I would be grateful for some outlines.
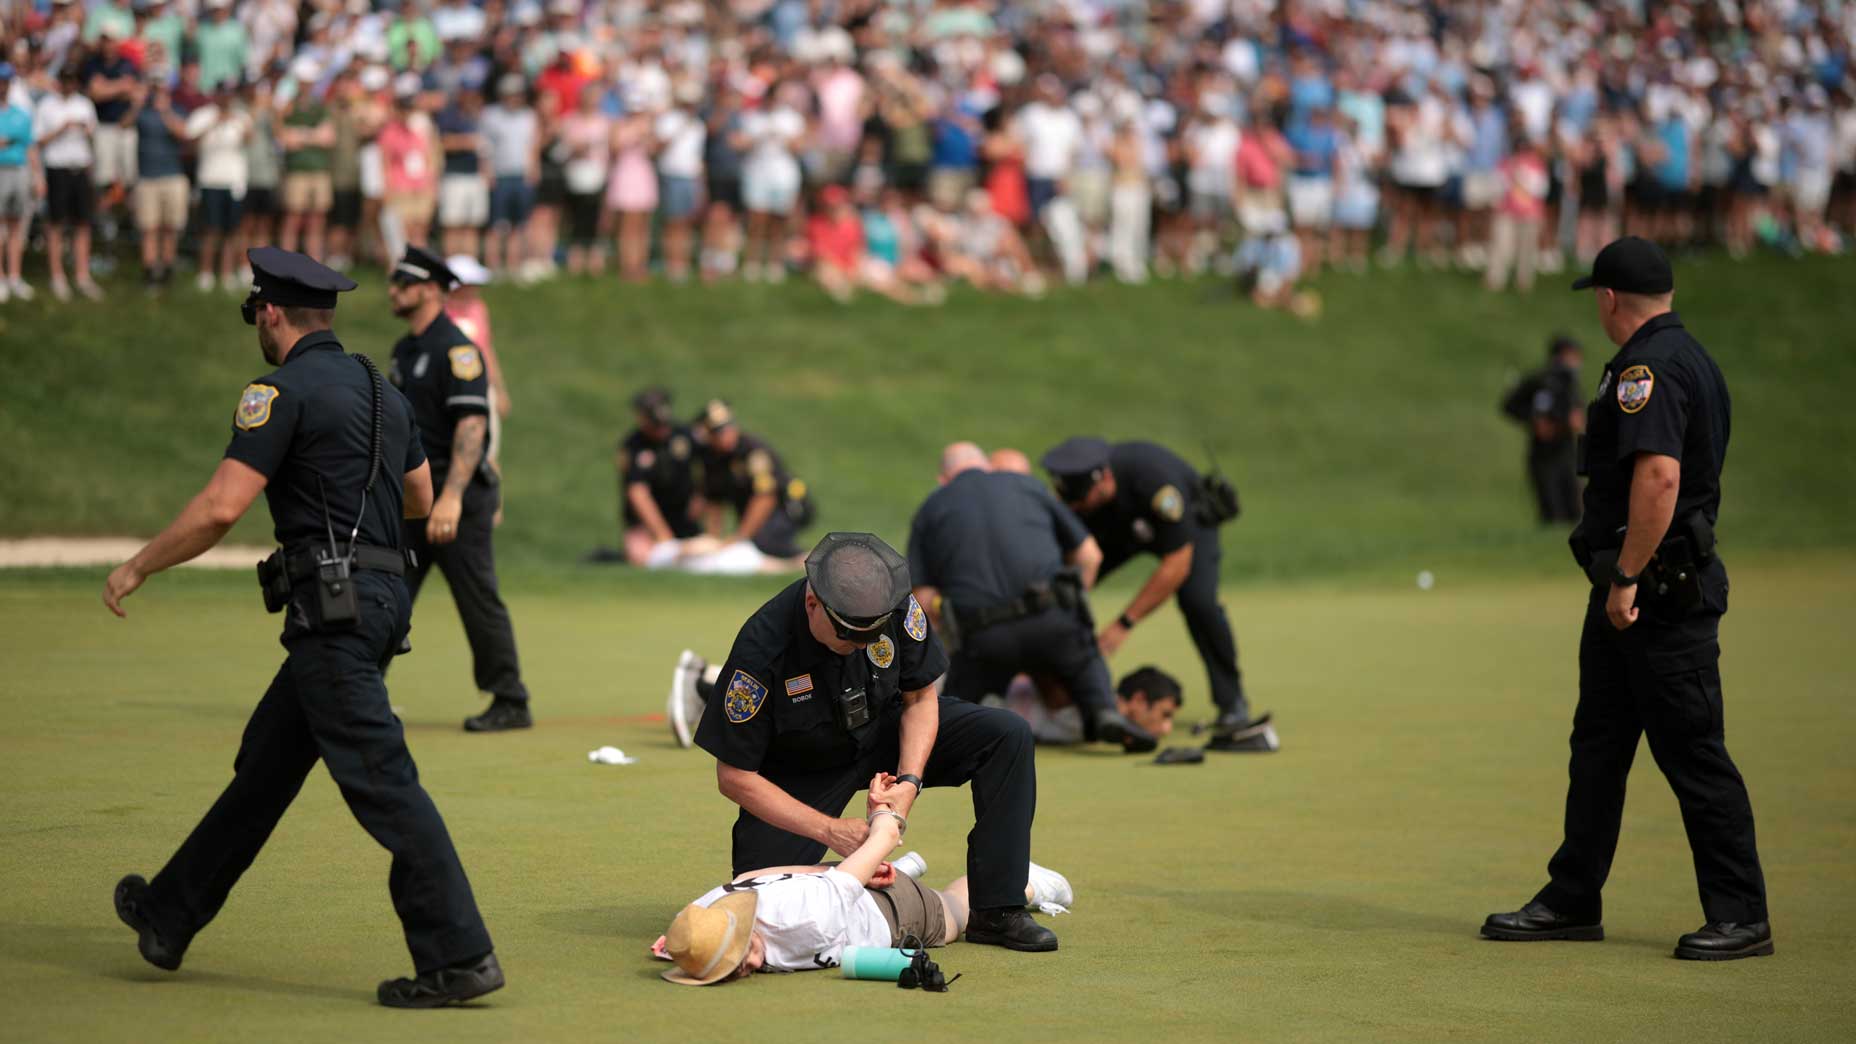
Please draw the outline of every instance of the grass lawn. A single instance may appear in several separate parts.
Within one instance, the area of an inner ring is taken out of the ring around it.
[[[1573,579],[1443,581],[1436,590],[1347,581],[1241,586],[1228,593],[1253,693],[1282,723],[1283,752],[1166,770],[1101,750],[1040,750],[1035,858],[1069,874],[1079,897],[1055,955],[1020,955],[961,943],[940,953],[946,971],[966,974],[944,997],[814,973],[696,991],[662,984],[643,951],[678,908],[724,876],[731,806],[715,793],[710,759],[674,748],[659,715],[674,653],[686,644],[717,655],[771,583],[722,584],[616,574],[515,586],[511,600],[539,721],[530,733],[483,737],[456,728],[473,709],[461,635],[443,583],[435,583],[415,620],[415,653],[391,677],[423,776],[453,831],[512,984],[482,1007],[416,1016],[373,1007],[373,983],[408,964],[385,891],[387,860],[352,820],[320,767],[222,913],[172,976],[144,966],[109,904],[120,873],[154,873],[224,784],[245,718],[282,654],[245,578],[181,573],[155,579],[118,622],[96,604],[101,572],[9,574],[0,579],[0,661],[8,665],[0,755],[11,781],[0,819],[0,971],[16,995],[6,1037],[18,1040],[817,1040],[829,1034],[921,1040],[1836,1040],[1856,1035],[1851,858],[1856,849],[1856,771],[1845,751],[1856,722],[1847,631],[1856,603],[1856,555],[1828,553],[1738,560],[1724,639],[1731,747],[1753,791],[1779,954],[1720,966],[1673,961],[1673,939],[1701,922],[1674,800],[1645,752],[1638,761],[1601,944],[1499,945],[1475,937],[1481,916],[1529,897],[1558,838],[1581,592]],[[925,854],[936,884],[959,872],[970,813],[963,795],[937,790],[919,804],[907,845]],[[1169,612],[1138,633],[1116,667],[1152,660],[1179,667],[1188,685],[1187,719],[1207,714],[1203,685],[1178,618]],[[585,752],[610,742],[641,758],[627,768],[589,765]]]

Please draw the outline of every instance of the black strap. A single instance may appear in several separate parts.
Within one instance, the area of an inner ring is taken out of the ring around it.
[[[353,568],[383,572],[393,575],[405,575],[408,557],[404,551],[368,545],[355,545],[351,550]],[[285,559],[286,574],[294,581],[315,573],[318,564],[316,552],[310,551],[288,555]]]

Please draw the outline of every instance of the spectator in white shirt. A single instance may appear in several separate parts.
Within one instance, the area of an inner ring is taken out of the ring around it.
[[[748,215],[747,239],[743,269],[748,281],[758,281],[764,273],[769,282],[782,282],[786,270],[781,245],[801,186],[801,172],[795,153],[806,133],[806,121],[793,102],[795,84],[781,84],[769,89],[760,107],[743,113],[741,125],[742,146],[746,152],[743,168],[742,196]]]
[[[703,161],[708,129],[693,109],[701,97],[700,84],[688,80],[675,88],[676,103],[657,116],[653,134],[661,145],[656,160],[660,186],[659,203],[663,226],[663,249],[666,274],[672,283],[685,283],[690,276],[693,233],[704,170]]]
[[[216,271],[220,286],[229,291],[240,288],[237,229],[246,188],[247,171],[246,144],[252,132],[251,117],[236,104],[232,81],[223,81],[214,87],[211,102],[189,114],[185,129],[187,138],[195,144],[197,152],[197,185],[200,190],[200,248],[196,284],[201,291],[213,289]]]
[[[1045,74],[1037,79],[1037,98],[1018,111],[1014,123],[1015,133],[1024,144],[1027,187],[1032,215],[1040,217],[1045,207],[1064,191],[1064,181],[1073,171],[1082,142],[1083,128],[1080,118],[1065,102],[1062,83],[1055,75]]]
[[[35,113],[34,136],[39,145],[47,183],[47,216],[46,229],[51,288],[56,299],[69,300],[73,280],[83,295],[97,301],[103,296],[90,274],[91,223],[96,205],[90,171],[94,161],[92,139],[97,127],[97,112],[92,100],[80,92],[78,71],[67,64],[56,79],[54,91],[40,100]],[[66,235],[72,241],[73,269],[69,282],[63,268]]]

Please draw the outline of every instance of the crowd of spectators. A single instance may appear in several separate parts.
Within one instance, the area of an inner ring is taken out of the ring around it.
[[[1259,304],[1288,303],[1296,279],[1325,265],[1348,271],[1407,262],[1481,271],[1489,287],[1523,286],[1626,230],[1672,245],[1835,252],[1856,225],[1856,3],[1823,0],[132,0],[0,0],[0,296],[31,296],[21,255],[38,242],[52,293],[98,295],[92,274],[134,244],[151,291],[190,261],[199,290],[244,287],[243,245],[270,241],[341,265],[384,262],[408,242],[479,257],[502,279],[616,271],[623,280],[812,277],[838,298],[866,290],[911,303],[940,301],[946,282],[1034,295],[1049,281],[1242,271]],[[93,236],[125,247],[93,252]]]

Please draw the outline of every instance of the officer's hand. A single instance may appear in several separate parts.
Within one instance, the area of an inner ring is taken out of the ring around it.
[[[1112,657],[1119,649],[1129,636],[1130,630],[1123,626],[1118,621],[1112,623],[1102,631],[1098,638],[1099,649],[1104,658]]]
[[[1610,587],[1606,609],[1607,615],[1614,628],[1621,631],[1630,627],[1638,619],[1639,611],[1635,603],[1637,586],[1622,587],[1614,584]]]
[[[127,615],[120,606],[121,600],[127,597],[140,587],[145,578],[134,566],[132,562],[126,562],[114,569],[107,579],[102,599],[107,608],[121,619]]]
[[[900,783],[896,776],[886,773],[880,773],[871,782],[868,803],[872,809],[879,806],[887,807],[906,818],[911,812],[913,803],[919,792],[913,783]]]
[[[432,507],[427,524],[427,540],[435,545],[449,544],[457,538],[457,528],[462,510],[461,497],[451,493],[445,493],[440,496]]]
[[[868,837],[870,828],[868,823],[861,819],[833,819],[827,830],[826,843],[831,850],[839,855],[848,857],[857,851]]]

